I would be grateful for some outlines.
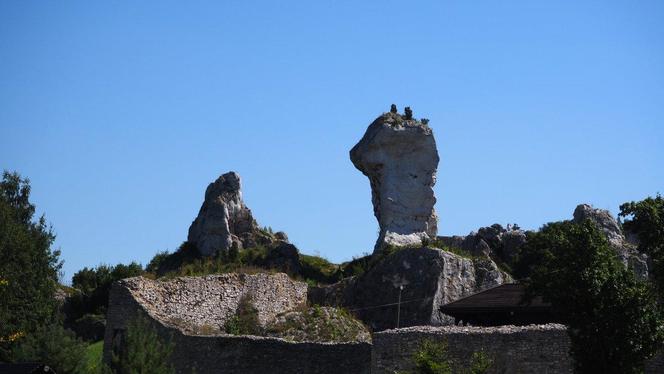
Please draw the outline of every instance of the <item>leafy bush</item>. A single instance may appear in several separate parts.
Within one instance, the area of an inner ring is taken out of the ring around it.
[[[82,292],[72,294],[68,300],[65,326],[74,327],[77,321],[87,315],[105,315],[108,304],[109,293],[112,283],[118,280],[143,274],[144,272],[140,264],[133,262],[128,265],[120,264],[114,266],[100,265],[95,268],[85,268],[75,273],[72,279],[72,286]]]
[[[137,373],[146,374],[170,374],[176,372],[169,361],[174,346],[170,339],[165,340],[159,336],[148,320],[142,316],[137,316],[130,320],[124,333],[119,347],[114,347],[110,366],[106,367],[104,371],[119,374],[133,374]]]
[[[568,333],[571,340],[571,351],[578,372],[632,373],[641,372],[644,360],[652,356],[664,340],[663,319],[653,290],[649,284],[636,280],[633,274],[617,260],[603,233],[590,220],[578,225],[568,221],[547,224],[538,232],[531,235],[522,252],[520,271],[529,276],[526,280],[528,296],[541,295],[545,301],[551,302],[555,312],[569,327]]]
[[[641,201],[625,203],[620,206],[620,216],[627,218],[623,225],[624,229],[629,233],[636,234],[639,242],[638,246],[638,250],[649,255],[651,257],[653,265],[653,274],[659,290],[660,298],[664,298],[664,199],[661,195],[657,194],[655,198],[649,197]]]
[[[491,369],[495,361],[489,357],[484,351],[480,350],[481,351],[474,352],[471,357],[470,366],[469,370],[471,374],[485,374],[489,372],[489,369]]]
[[[87,345],[77,338],[73,332],[65,329],[59,324],[53,323],[39,329],[33,333],[26,335],[20,342],[14,353],[14,359],[18,362],[38,362],[43,363],[51,367],[58,373],[86,373],[86,349]]]
[[[234,335],[261,335],[262,331],[258,319],[258,313],[251,300],[250,296],[245,295],[239,300],[238,307],[236,311],[236,314],[227,321],[224,327],[226,333]]]
[[[413,355],[412,362],[415,367],[415,371],[411,373],[405,372],[400,372],[400,374],[445,374],[458,373],[463,374],[467,373],[472,374],[484,374],[488,373],[490,369],[494,368],[494,361],[483,350],[473,352],[468,363],[462,363],[456,362],[450,356],[448,352],[448,347],[446,341],[435,341],[431,339],[425,339],[420,344],[417,351]]]
[[[432,340],[424,340],[413,356],[413,360],[417,374],[452,374],[452,369],[451,360],[448,355],[447,348],[447,344],[444,342],[436,342]]]

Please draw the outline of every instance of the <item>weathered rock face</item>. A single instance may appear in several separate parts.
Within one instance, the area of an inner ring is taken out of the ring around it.
[[[207,187],[204,200],[198,215],[189,228],[188,241],[194,243],[202,255],[207,256],[213,255],[218,251],[225,251],[236,245],[239,248],[256,246],[258,244],[270,244],[274,239],[265,233],[261,232],[249,209],[244,203],[242,199],[240,176],[234,172],[229,172],[221,176]]]
[[[435,199],[433,190],[439,158],[432,130],[424,123],[411,119],[407,119],[396,113],[385,113],[376,119],[368,128],[362,139],[350,150],[350,157],[355,167],[368,177],[371,185],[374,213],[379,223],[380,233],[374,252],[380,251],[388,245],[402,246],[421,245],[423,239],[435,238],[437,231],[437,216],[434,210]]]
[[[399,287],[403,285],[401,292],[402,302],[399,313],[399,326],[442,325],[453,323],[454,319],[441,313],[439,309],[442,305],[460,298],[512,280],[509,275],[499,270],[495,263],[489,259],[469,259],[449,252],[434,248],[422,248],[418,249],[402,249],[388,256],[366,273],[357,277],[349,278],[330,286],[309,289],[309,302],[323,305],[342,306],[352,311],[375,331],[397,327],[397,305],[399,298]]]
[[[516,225],[513,227],[509,225],[505,228],[499,224],[493,224],[493,225],[481,228],[476,232],[472,232],[466,236],[440,236],[436,239],[445,246],[459,248],[469,252],[476,256],[496,256],[506,263],[510,264],[514,261],[516,256],[520,251],[521,247],[525,244],[527,239],[526,232],[520,229]]]
[[[604,233],[610,245],[616,252],[619,258],[625,266],[634,272],[639,279],[647,279],[649,275],[648,256],[637,251],[635,243],[629,242],[626,238],[621,227],[608,210],[597,209],[587,204],[579,204],[576,208],[573,214],[573,221],[579,223],[587,219],[595,223],[600,230]]]

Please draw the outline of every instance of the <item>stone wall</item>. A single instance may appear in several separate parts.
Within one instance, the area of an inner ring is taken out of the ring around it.
[[[491,373],[531,373],[552,374],[572,372],[572,362],[568,354],[569,342],[564,325],[550,324],[549,325],[478,327],[449,326],[441,327],[424,326],[385,331],[374,334],[372,356],[372,374],[393,373],[397,371],[413,370],[412,356],[418,349],[422,341],[428,339],[447,343],[450,356],[454,362],[463,365],[468,363],[473,353],[482,350],[495,361]]]
[[[335,373],[370,373],[371,344],[367,343],[330,343],[290,342],[283,339],[251,336],[231,336],[213,330],[190,328],[187,324],[200,318],[210,323],[220,323],[229,316],[225,311],[232,310],[238,299],[249,290],[256,294],[255,305],[259,311],[275,313],[281,312],[291,304],[296,304],[306,299],[306,286],[300,282],[292,282],[283,274],[259,274],[253,275],[228,274],[216,276],[180,278],[165,282],[153,281],[142,278],[132,278],[117,282],[111,288],[104,345],[104,361],[110,362],[113,348],[120,344],[128,321],[139,315],[145,316],[162,338],[172,340],[176,346],[170,360],[178,373],[191,373],[194,369],[199,373]],[[173,322],[174,317],[186,320]]]
[[[227,320],[235,314],[241,298],[248,297],[257,310],[259,323],[263,326],[278,314],[292,309],[306,302],[307,294],[307,286],[302,282],[293,281],[284,273],[270,274],[259,273],[254,275],[231,273],[198,277],[181,277],[166,281],[152,280],[141,277],[128,278],[120,281],[117,286],[127,289],[131,294],[152,316],[168,326],[175,326],[186,331],[193,332],[200,329],[211,330],[222,330]]]

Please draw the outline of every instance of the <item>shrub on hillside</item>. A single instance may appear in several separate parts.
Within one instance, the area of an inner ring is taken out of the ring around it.
[[[121,340],[121,346],[113,348],[112,357],[111,362],[109,366],[105,366],[104,371],[108,373],[119,374],[133,374],[137,373],[146,374],[170,374],[176,372],[169,361],[174,345],[170,339],[165,339],[159,335],[146,318],[139,315],[130,320]]]
[[[86,373],[86,351],[87,345],[77,338],[75,334],[56,323],[52,323],[37,330],[21,339],[14,353],[14,360],[17,362],[38,362],[43,363],[54,369],[58,373]]]
[[[284,338],[288,340],[297,341],[332,342],[350,342],[363,341],[370,342],[371,338],[367,328],[344,309],[328,307],[315,306],[309,307],[305,305],[296,310],[283,313],[277,316],[275,321],[266,328],[266,335]]]
[[[87,329],[88,322],[95,320],[99,320],[99,316],[104,316],[108,305],[109,294],[112,283],[118,280],[135,276],[142,275],[144,272],[140,264],[133,262],[127,265],[119,264],[114,266],[100,265],[95,268],[85,268],[75,273],[72,279],[72,286],[81,292],[70,295],[67,301],[65,325],[79,332],[80,329]],[[98,334],[81,333],[80,336],[92,339],[98,337]]]
[[[226,333],[234,335],[262,335],[262,330],[258,320],[258,312],[253,303],[250,296],[244,295],[239,301],[235,315],[230,318],[225,324],[224,329]]]

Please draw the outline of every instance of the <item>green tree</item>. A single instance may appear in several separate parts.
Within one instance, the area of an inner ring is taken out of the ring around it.
[[[649,197],[641,201],[637,202],[632,201],[621,205],[619,216],[627,218],[622,225],[626,232],[636,234],[638,238],[638,250],[647,254],[651,257],[653,264],[653,274],[659,290],[660,296],[664,295],[664,199],[661,195],[657,194],[655,198]]]
[[[448,358],[447,345],[445,342],[436,342],[432,340],[424,340],[421,344],[419,348],[415,353],[413,357],[413,361],[415,366],[415,373],[420,374],[452,374],[452,367],[449,356]]]
[[[120,346],[115,349],[112,355],[111,364],[106,370],[116,374],[169,374],[175,372],[169,360],[171,354],[173,350],[173,344],[170,339],[166,340],[159,336],[148,320],[142,316],[137,316],[129,321]]]
[[[34,222],[35,206],[29,201],[30,193],[29,180],[21,178],[20,174],[4,171],[0,188],[0,361],[14,361],[14,351],[22,339],[37,333],[40,327],[48,325],[53,321],[57,308],[57,303],[53,296],[58,282],[58,278],[62,263],[59,259],[60,251],[51,249],[55,236],[47,225],[43,216]]]
[[[42,362],[53,368],[58,373],[86,373],[86,349],[87,345],[78,339],[73,332],[65,329],[58,323],[52,323],[43,327],[21,339],[14,353],[15,361],[33,361]]]
[[[578,373],[641,373],[644,360],[652,356],[661,345],[664,335],[662,328],[662,314],[657,304],[655,294],[649,284],[639,281],[619,262],[601,231],[590,220],[580,224],[561,222],[547,224],[539,232],[532,234],[523,249],[521,261],[527,264],[520,267],[530,276],[526,279],[528,296],[541,295],[545,301],[551,302],[555,312],[569,328],[568,332],[571,342],[571,352]]]
[[[72,280],[72,286],[82,292],[72,296],[69,301],[70,309],[68,317],[69,322],[74,321],[86,314],[105,315],[107,307],[110,289],[113,282],[122,279],[137,276],[144,273],[142,266],[135,261],[127,265],[119,264],[114,266],[100,265],[93,269],[86,267],[73,275]]]

